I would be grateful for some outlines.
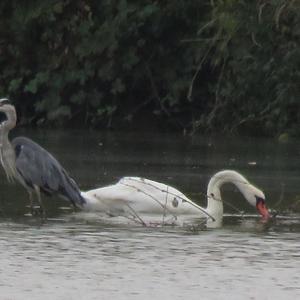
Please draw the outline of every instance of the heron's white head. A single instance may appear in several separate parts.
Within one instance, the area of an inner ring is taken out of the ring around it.
[[[15,107],[10,103],[9,99],[5,98],[1,98],[3,99],[0,99],[0,112],[2,112],[4,113],[4,117],[1,117],[1,114],[0,117],[0,124],[8,129],[11,129],[15,127],[16,125],[17,118],[16,115]]]

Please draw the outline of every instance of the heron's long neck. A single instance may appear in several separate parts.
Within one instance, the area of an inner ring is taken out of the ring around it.
[[[8,180],[11,181],[17,176],[15,160],[16,160],[15,153],[13,148],[8,138],[9,128],[3,124],[1,124],[0,133],[0,157],[1,163],[6,173]]]
[[[241,192],[241,193],[245,195],[245,187],[249,182],[241,175],[234,171],[226,170],[228,171],[222,171],[214,175],[209,182],[207,191],[208,203],[207,209],[208,213],[212,215],[216,220],[222,219],[223,215],[223,203],[220,190],[221,186],[226,183],[231,183],[235,185]]]

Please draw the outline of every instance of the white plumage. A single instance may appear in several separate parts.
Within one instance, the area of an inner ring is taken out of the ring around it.
[[[176,217],[180,216],[193,215],[202,218],[206,218],[212,221],[222,221],[223,213],[223,203],[221,198],[220,189],[224,183],[232,183],[237,187],[252,206],[256,206],[258,199],[264,203],[265,196],[263,192],[248,182],[242,175],[235,171],[230,170],[227,170],[216,173],[211,179],[208,185],[207,194],[208,204],[207,208],[203,208],[188,198],[182,193],[173,187],[148,179],[137,177],[125,177],[121,179],[115,184],[104,187],[91,190],[81,193],[86,201],[84,209],[90,211],[101,211],[113,216],[132,216],[141,220],[141,215],[147,214],[178,218]],[[266,208],[262,209],[257,208],[263,217],[268,214]]]

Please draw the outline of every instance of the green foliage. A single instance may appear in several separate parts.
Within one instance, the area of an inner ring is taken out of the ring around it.
[[[205,23],[199,33],[201,37],[206,37],[205,43],[199,47],[203,52],[209,48],[210,54],[206,60],[215,70],[216,79],[212,91],[216,94],[206,116],[201,116],[197,124],[198,128],[209,128],[217,130],[223,126],[224,131],[248,131],[254,133],[259,129],[258,134],[269,134],[273,135],[279,132],[289,131],[294,134],[299,134],[300,117],[299,113],[300,79],[299,23],[300,19],[300,2],[294,1],[258,1],[254,3],[243,1],[216,1],[212,6],[212,15],[209,22]]]
[[[274,135],[281,132],[299,134],[300,115],[299,111],[300,67],[299,29],[300,9],[298,1],[279,0],[269,1],[215,0],[200,1],[190,0],[170,1],[83,0],[9,1],[0,2],[0,94],[12,98],[18,106],[23,122],[40,125],[55,124],[59,126],[70,124],[99,127],[123,126],[132,122],[152,120],[159,120],[178,130],[205,131],[247,132]]]

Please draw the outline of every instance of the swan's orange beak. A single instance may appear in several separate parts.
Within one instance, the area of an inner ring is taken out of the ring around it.
[[[265,219],[269,219],[271,217],[269,212],[265,204],[265,201],[262,199],[258,199],[256,204],[256,208],[259,213],[260,213],[264,220]]]

